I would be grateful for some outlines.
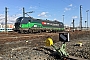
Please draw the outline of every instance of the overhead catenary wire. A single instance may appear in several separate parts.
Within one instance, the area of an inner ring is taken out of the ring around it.
[[[86,7],[82,7],[83,10],[82,10],[83,13],[86,13],[84,14],[84,17],[82,16],[83,20],[82,20],[85,26],[86,25],[86,23],[84,23],[87,20],[87,28],[89,24],[88,23],[89,21],[88,21],[88,13],[87,12],[89,9],[86,9]],[[73,2],[74,4],[79,5],[71,0],[70,1]],[[85,16],[85,14],[87,15]],[[82,5],[83,6],[83,5]],[[85,18],[86,17],[86,18]],[[87,29],[88,29],[88,28]]]
[[[73,15],[73,12],[74,13],[78,13],[79,16],[79,6],[80,6],[79,4],[77,8],[74,4],[71,6],[69,6],[71,1],[64,0],[60,0],[65,4],[67,4],[69,5],[65,8],[71,8],[71,9],[65,12],[64,11],[65,18],[67,18],[68,20],[68,18],[72,20],[73,18],[73,16],[75,16],[77,14]],[[78,10],[78,12],[76,11],[74,10]],[[77,26],[79,24],[78,22]],[[68,2],[69,2],[69,3],[68,4]],[[71,11],[72,10],[74,11]],[[78,17],[77,16],[77,18],[78,18]],[[78,20],[77,19],[77,21],[78,21]],[[71,17],[71,16],[72,16],[72,17]]]
[[[75,8],[79,10],[80,9],[79,6],[80,6],[80,4],[77,4],[77,3],[71,0],[69,0],[68,2],[66,0],[60,0],[63,1],[64,3],[69,4],[71,2],[72,4],[77,5],[78,7],[73,8],[75,9]],[[86,15],[84,14],[86,12],[86,8],[85,7],[82,7],[82,21],[84,21],[85,17],[84,15]],[[69,18],[69,16],[71,16],[73,12],[71,12],[67,15],[66,18]],[[78,13],[78,15],[81,15],[79,14],[80,11]],[[74,13],[77,11],[74,11]],[[83,6],[82,4],[81,5]],[[79,23],[80,23],[80,20]],[[81,19],[79,18],[79,19]],[[69,3],[68,2],[69,2]],[[84,15],[83,14],[84,14]]]

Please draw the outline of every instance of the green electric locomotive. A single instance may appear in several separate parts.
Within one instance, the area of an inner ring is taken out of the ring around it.
[[[64,24],[62,22],[56,21],[52,21],[45,19],[47,20],[37,19],[30,17],[20,17],[16,19],[14,31],[21,33],[27,33],[40,32],[38,33],[43,32],[55,32],[64,31]]]

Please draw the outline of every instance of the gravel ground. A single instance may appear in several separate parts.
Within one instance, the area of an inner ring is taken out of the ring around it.
[[[21,41],[17,42],[7,43],[3,45],[0,45],[1,46],[4,48],[1,48],[2,52],[0,52],[0,59],[3,60],[48,60],[46,59],[53,60],[60,59],[59,56],[53,55],[54,51],[55,52],[53,47],[42,46],[44,45],[40,46],[36,45],[34,46],[30,45],[32,44],[31,41],[32,40],[28,41],[28,43],[25,42],[27,41]],[[75,43],[78,43],[74,41],[73,41],[72,45],[71,42],[65,44],[67,44],[67,51],[70,55],[83,58],[86,59],[90,59],[90,40],[87,40],[87,42],[85,41],[79,40],[82,41],[83,45],[82,47],[76,46],[75,47]],[[56,45],[54,46],[61,47],[61,42],[59,42],[54,44]]]
[[[55,52],[54,48],[53,47],[49,47],[45,46],[45,41],[46,37],[40,37],[36,39],[35,38],[31,40],[22,40],[10,42],[5,42],[4,44],[0,44],[0,60],[57,60],[61,58],[59,56],[54,54]],[[89,38],[90,34],[88,33],[84,34],[83,32],[83,34],[79,33],[76,35],[75,34],[76,32],[72,33],[70,35],[71,39],[70,37],[70,42],[65,43],[67,44],[67,51],[69,54],[70,55],[86,59],[90,60],[90,36]],[[55,46],[60,47],[61,47],[62,43],[59,41],[58,41],[58,37],[56,36],[52,36],[50,37],[54,40],[55,45]],[[79,43],[77,42],[82,42],[83,46],[81,47],[75,44]],[[56,39],[58,42],[55,41]]]
[[[32,46],[32,41],[30,40],[30,41],[28,41],[28,43],[26,41],[20,41],[19,42],[17,41],[17,42],[12,42],[10,43],[9,42],[4,44],[4,45],[0,45],[0,47],[3,47],[0,49],[2,51],[0,52],[0,59],[2,59],[2,60],[47,60],[47,59],[53,59],[54,60],[54,58],[52,56],[50,56],[51,53],[50,51],[48,51],[48,48],[50,50],[50,47],[47,47],[47,48],[45,46],[39,46],[35,44],[35,46],[34,45]],[[34,40],[33,41],[34,41]],[[36,47],[35,46],[36,46]],[[37,46],[38,46],[38,47]],[[52,51],[52,50],[51,50]],[[50,58],[51,57],[51,58]]]

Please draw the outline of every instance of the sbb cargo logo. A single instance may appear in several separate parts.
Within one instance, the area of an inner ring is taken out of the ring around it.
[[[50,25],[55,26],[59,26],[59,24],[52,23],[42,22],[43,25]]]

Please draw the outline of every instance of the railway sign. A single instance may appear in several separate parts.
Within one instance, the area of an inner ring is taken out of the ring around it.
[[[61,32],[63,33],[59,33],[59,41],[66,42],[70,41],[69,40],[69,33],[65,32]]]

